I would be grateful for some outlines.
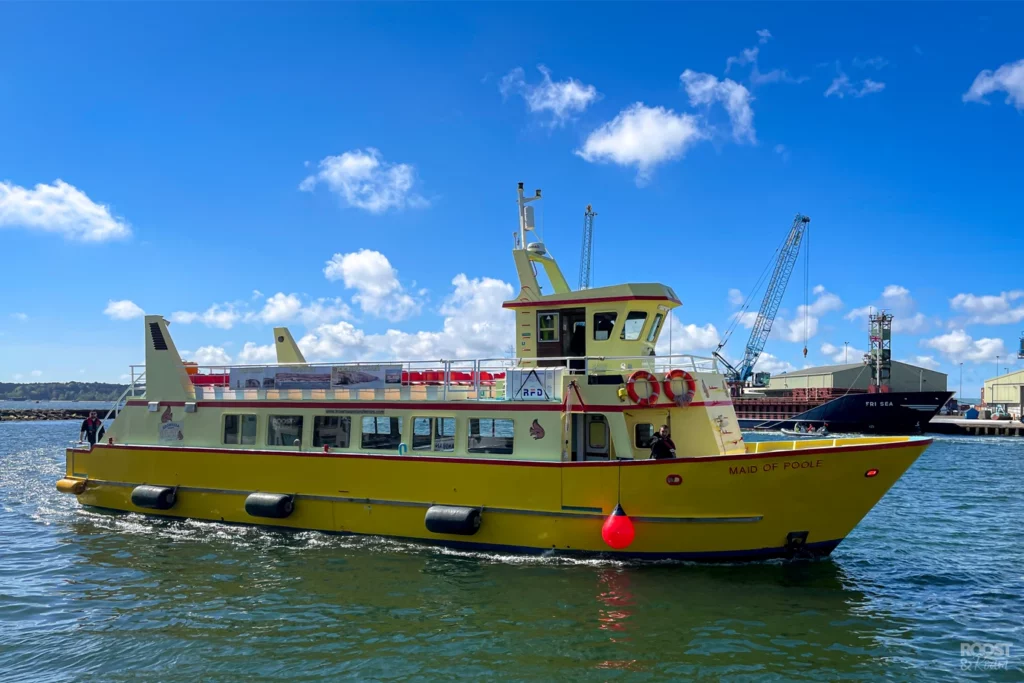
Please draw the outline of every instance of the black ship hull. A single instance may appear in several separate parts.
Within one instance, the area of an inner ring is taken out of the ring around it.
[[[799,413],[779,419],[751,418],[743,417],[745,403],[752,403],[760,399],[740,399],[736,401],[736,409],[741,429],[772,430],[827,426],[830,433],[852,433],[898,435],[913,435],[925,431],[930,420],[952,396],[953,392],[936,392],[908,392],[849,394],[828,401]]]

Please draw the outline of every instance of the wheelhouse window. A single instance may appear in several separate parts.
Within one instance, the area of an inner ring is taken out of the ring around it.
[[[399,450],[402,437],[402,417],[375,417],[367,416],[362,418],[361,447],[365,449],[386,450]]]
[[[656,315],[646,339],[648,343],[653,343],[657,337],[664,318],[663,314],[659,312]]]
[[[600,341],[609,339],[617,318],[617,312],[607,312],[603,313],[594,313],[594,341]]]
[[[637,448],[644,449],[650,448],[653,440],[654,432],[654,424],[637,424],[635,427],[635,445]]]
[[[539,313],[537,318],[538,340],[544,342],[559,340],[559,313],[553,312],[551,313]]]
[[[455,425],[455,418],[421,418],[414,418],[414,428],[412,449],[419,451],[454,452]]]
[[[294,446],[298,440],[300,446],[301,442],[303,427],[303,416],[275,416],[273,415],[269,417],[268,423],[267,446]]]
[[[643,329],[647,316],[647,312],[637,311],[633,311],[628,313],[620,335],[620,339],[631,341],[639,339]]]
[[[233,415],[229,414],[224,416],[223,443],[231,445],[252,445],[256,443],[257,423],[257,417],[255,414]]]
[[[350,442],[351,424],[351,416],[316,416],[314,420],[313,435],[313,447],[328,446],[334,448],[347,448]]]
[[[514,421],[509,419],[471,418],[469,421],[468,452],[473,453],[512,454],[514,442]]]

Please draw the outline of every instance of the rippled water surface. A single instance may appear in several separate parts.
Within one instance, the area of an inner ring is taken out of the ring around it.
[[[713,566],[666,564],[640,566],[448,552],[420,546],[312,533],[286,533],[200,522],[177,522],[91,511],[55,491],[54,482],[63,472],[63,446],[77,435],[77,422],[0,424],[0,681],[257,680],[668,680],[672,679],[793,680],[1024,680],[1024,499],[1024,439],[940,438],[829,560],[814,563]],[[1011,643],[1009,658],[962,659],[962,642]]]

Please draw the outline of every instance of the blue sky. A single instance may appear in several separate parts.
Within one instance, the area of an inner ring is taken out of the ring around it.
[[[704,352],[730,324],[736,292],[747,295],[798,211],[811,215],[812,332],[803,359],[802,264],[798,265],[761,367],[772,370],[840,360],[848,341],[852,358],[867,347],[865,306],[886,305],[898,315],[893,357],[940,368],[955,389],[962,360],[966,396],[1000,366],[1014,368],[1018,334],[1024,327],[1021,211],[1024,147],[1024,7],[1015,4],[563,5],[380,4],[58,5],[0,4],[0,231],[5,243],[0,323],[0,380],[117,380],[142,354],[141,311],[168,316],[178,346],[205,360],[265,360],[273,324],[289,324],[310,356],[319,358],[500,356],[511,340],[510,320],[497,306],[516,282],[510,253],[516,181],[545,191],[537,213],[545,241],[575,283],[584,205],[596,206],[595,284],[662,280],[681,295],[673,348]],[[747,330],[741,326],[728,345],[730,356],[741,356]]]

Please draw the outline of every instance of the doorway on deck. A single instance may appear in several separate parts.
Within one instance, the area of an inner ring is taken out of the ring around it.
[[[570,308],[564,309],[538,312],[537,317],[538,342],[537,347],[538,358],[552,358],[538,362],[538,366],[565,366],[579,370],[585,369],[582,357],[586,355],[586,308]],[[579,358],[580,360],[565,361],[564,358]]]
[[[610,456],[610,437],[609,426],[606,418],[603,414],[590,413],[586,414],[572,414],[572,423],[571,453],[573,461],[585,461],[608,460]]]

